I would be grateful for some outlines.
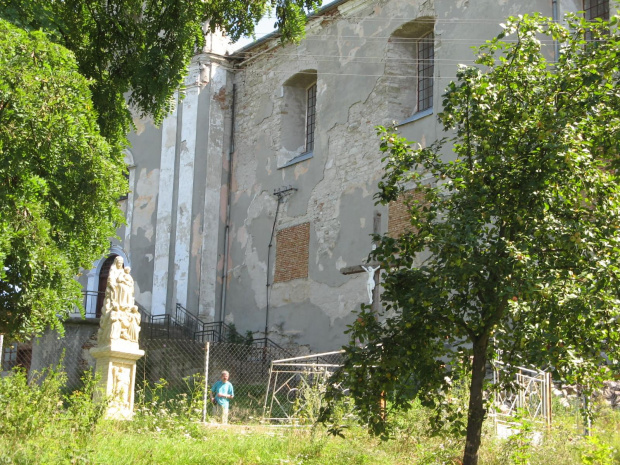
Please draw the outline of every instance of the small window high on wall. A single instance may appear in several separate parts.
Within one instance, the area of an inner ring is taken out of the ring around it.
[[[392,33],[387,46],[387,58],[385,72],[388,93],[390,117],[398,122],[403,122],[432,113],[434,90],[434,47],[435,43],[434,28],[434,17],[421,17],[400,27]]]
[[[278,166],[283,167],[311,157],[314,150],[314,146],[317,121],[317,71],[309,69],[300,72],[294,75],[283,84],[283,103],[281,109],[281,142],[282,148]]]

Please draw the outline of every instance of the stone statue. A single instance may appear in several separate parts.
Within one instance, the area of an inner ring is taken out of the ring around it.
[[[122,320],[121,322],[122,315],[120,311],[114,310],[107,315],[109,321],[107,333],[110,339],[118,339],[121,337],[122,327]]]
[[[118,300],[118,304],[121,309],[126,309],[131,308],[134,304],[134,281],[130,274],[130,267],[125,267],[123,273],[119,273],[117,279]]]
[[[131,376],[130,369],[119,366],[112,366],[113,388],[112,387],[113,396],[113,402],[118,403],[120,408],[126,408],[129,404],[129,399],[128,397],[131,383],[130,374]]]
[[[119,275],[124,271],[123,267],[124,261],[121,256],[116,256],[114,260],[113,264],[110,269],[107,281],[104,304],[102,313],[102,317],[113,309],[112,304],[117,301],[117,280]]]
[[[101,318],[98,334],[98,345],[110,344],[114,340],[125,340],[130,342],[137,343],[139,334],[141,317],[135,304],[134,293],[134,281],[130,273],[130,267],[123,267],[123,258],[117,255],[109,272],[104,303],[104,311]]]
[[[380,267],[378,266],[374,268],[370,266],[367,267],[362,265],[362,267],[368,274],[367,284],[366,284],[369,302],[369,304],[373,304],[373,291],[376,284],[374,280],[374,274]]]
[[[136,360],[144,355],[144,351],[139,348],[139,339],[141,317],[134,298],[134,281],[130,274],[131,269],[124,266],[123,259],[117,255],[109,272],[106,287],[104,305],[97,337],[97,347],[91,348],[90,353],[96,360],[96,372],[100,378],[99,387],[94,394],[96,398],[110,399],[105,414],[106,418],[121,419],[131,419],[133,414],[135,384]]]
[[[131,310],[128,316],[127,325],[126,331],[127,339],[132,342],[138,342],[139,335],[140,329],[141,316],[138,310],[138,307],[134,305]]]

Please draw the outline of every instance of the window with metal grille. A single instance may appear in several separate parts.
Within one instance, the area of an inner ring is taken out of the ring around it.
[[[402,124],[420,119],[433,113],[434,69],[434,32],[435,18],[428,16],[423,16],[402,25],[392,32],[386,46],[385,87],[390,117]]]
[[[599,18],[605,20],[609,20],[609,0],[584,0],[584,4],[585,18],[588,20],[593,20]]]
[[[434,35],[432,32],[422,37],[418,42],[418,51],[417,55],[418,67],[418,100],[417,111],[419,112],[432,108],[433,102],[433,85],[434,63]]]
[[[17,365],[17,344],[10,344],[12,345],[5,346],[3,350],[2,359],[2,371],[9,371]]]
[[[281,124],[281,149],[278,156],[277,167],[284,168],[309,159],[314,156],[315,142],[315,134],[319,125],[317,118],[317,105],[318,101],[317,82],[317,72],[313,69],[308,69],[296,73],[284,82],[282,87]]]
[[[9,371],[15,367],[19,366],[24,368],[25,370],[29,370],[30,368],[32,357],[32,348],[30,343],[14,343],[4,347],[2,353],[2,367],[1,371]]]
[[[307,100],[306,123],[306,141],[305,152],[312,152],[314,148],[314,137],[316,117],[316,100],[317,86],[314,82],[307,90]]]

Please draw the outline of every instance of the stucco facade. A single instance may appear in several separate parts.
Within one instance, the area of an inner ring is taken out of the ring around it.
[[[166,314],[178,303],[205,321],[233,322],[242,333],[248,330],[263,334],[266,325],[269,337],[277,341],[293,341],[319,351],[338,349],[347,339],[344,332],[360,304],[367,301],[365,273],[346,274],[342,271],[364,263],[372,247],[371,232],[388,232],[390,208],[376,205],[373,198],[383,169],[375,127],[397,121],[399,134],[425,145],[443,136],[436,117],[444,87],[455,78],[457,64],[473,62],[472,47],[500,33],[500,23],[508,16],[537,11],[552,17],[583,9],[582,0],[381,0],[348,0],[326,5],[308,24],[306,38],[297,45],[281,45],[275,34],[229,55],[223,38],[209,35],[205,49],[195,56],[189,70],[184,100],[179,98],[177,108],[158,128],[149,121],[136,119],[129,155],[131,195],[123,202],[128,222],[112,245],[130,263],[135,280],[137,302],[154,315]],[[308,93],[314,85],[313,141],[308,151]],[[96,292],[99,263],[81,278],[86,289]],[[430,61],[430,80],[420,81],[421,65]],[[430,43],[423,60],[421,53],[424,39]],[[87,308],[94,309],[94,298],[87,297]],[[554,44],[548,44],[549,57],[555,53]],[[276,269],[286,263],[291,272]],[[430,92],[421,88],[432,83]]]

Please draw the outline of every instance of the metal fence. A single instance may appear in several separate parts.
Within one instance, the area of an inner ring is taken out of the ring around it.
[[[272,360],[289,356],[297,352],[304,352],[302,348],[286,349],[268,340],[260,339],[244,344],[238,344],[226,342],[203,342],[187,339],[145,339],[141,345],[146,355],[138,360],[136,372],[136,388],[141,389],[165,379],[166,387],[163,393],[171,397],[195,389],[195,382],[205,383],[208,390],[220,377],[223,370],[230,372],[230,382],[234,385],[235,397],[231,404],[229,421],[242,423],[261,420],[269,376],[269,370]],[[206,396],[202,405],[204,419],[208,414],[208,400]]]
[[[191,394],[199,388],[210,388],[220,377],[223,370],[228,371],[235,390],[235,397],[231,404],[229,420],[233,422],[244,422],[259,421],[262,416],[272,360],[308,354],[308,349],[302,346],[283,347],[266,338],[255,339],[230,333],[231,328],[220,323],[201,324],[189,334],[187,325],[179,325],[173,317],[147,319],[141,330],[139,344],[146,354],[136,362],[136,391],[151,391],[154,386],[159,385],[158,396],[170,399],[182,394]],[[96,346],[98,320],[76,320],[66,323],[64,337],[59,337],[57,333],[48,332],[32,342],[15,344],[5,342],[2,354],[2,373],[6,376],[14,367],[21,367],[31,374],[50,368],[63,370],[67,377],[66,386],[68,391],[82,388],[83,373],[94,370],[95,362],[89,350]],[[207,416],[209,400],[206,395],[202,404],[203,418]]]

